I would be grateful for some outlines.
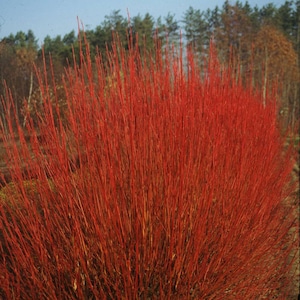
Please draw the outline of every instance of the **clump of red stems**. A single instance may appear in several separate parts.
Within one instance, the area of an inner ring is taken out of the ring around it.
[[[287,200],[291,193],[290,180],[292,161],[284,146],[276,122],[276,109],[272,102],[264,108],[257,94],[233,81],[230,71],[221,68],[212,50],[205,68],[201,70],[197,67],[193,54],[189,51],[173,52],[157,47],[153,56],[133,45],[127,51],[116,41],[108,54],[110,62],[104,66],[99,55],[92,64],[87,43],[82,47],[78,65],[67,69],[62,81],[65,89],[67,110],[61,114],[54,84],[47,81],[47,71],[38,74],[43,101],[43,108],[36,123],[28,118],[26,130],[12,117],[8,117],[9,133],[3,132],[10,172],[11,182],[2,189],[0,213],[0,295],[6,299],[249,299],[285,297],[292,276],[290,272],[293,254],[296,248],[294,207]],[[17,124],[18,132],[13,131],[13,123]],[[49,91],[54,91],[54,99]],[[30,141],[25,139],[25,131]]]

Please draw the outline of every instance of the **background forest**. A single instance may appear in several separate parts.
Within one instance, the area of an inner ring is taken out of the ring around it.
[[[231,68],[234,81],[240,74],[243,81],[262,91],[264,102],[268,92],[276,88],[278,108],[278,114],[283,124],[283,128],[289,128],[296,129],[299,119],[298,112],[299,108],[300,36],[299,28],[300,18],[300,0],[296,1],[287,1],[279,7],[271,3],[262,7],[251,7],[248,2],[242,3],[238,1],[234,4],[225,1],[222,7],[217,7],[203,11],[190,7],[185,11],[181,20],[176,20],[172,13],[155,20],[150,14],[131,16],[129,22],[127,15],[123,16],[119,10],[112,11],[99,26],[93,29],[85,30],[87,39],[90,44],[91,58],[99,51],[103,56],[103,60],[107,62],[106,49],[112,40],[112,32],[117,32],[122,43],[126,48],[128,32],[138,33],[139,38],[138,43],[146,45],[147,49],[151,51],[154,47],[155,41],[153,37],[158,38],[161,42],[162,47],[172,44],[178,45],[181,40],[187,45],[193,48],[200,56],[200,63],[208,52],[211,38],[213,39],[219,59],[222,64]],[[73,64],[72,52],[78,53],[79,49],[78,34],[72,31],[62,36],[58,35],[54,37],[46,36],[41,47],[38,43],[33,31],[29,29],[28,33],[21,31],[4,38],[0,41],[0,95],[4,95],[4,101],[8,97],[5,85],[10,88],[18,116],[25,126],[24,110],[33,111],[42,101],[34,67],[41,68],[45,62],[49,67],[49,58],[51,53],[53,71],[56,82],[56,88],[61,96],[59,100],[64,106],[64,94],[61,77],[67,64]],[[0,107],[1,116],[4,120],[3,107]]]

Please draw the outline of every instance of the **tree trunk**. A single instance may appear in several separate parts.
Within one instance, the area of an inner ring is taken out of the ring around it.
[[[23,127],[25,127],[27,119],[27,113],[29,112],[31,104],[32,93],[33,87],[33,73],[31,69],[30,78],[30,85],[28,98],[27,105],[27,112],[25,114],[23,122]]]

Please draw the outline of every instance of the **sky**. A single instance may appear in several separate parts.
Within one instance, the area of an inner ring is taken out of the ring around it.
[[[30,28],[38,40],[38,45],[42,45],[44,39],[48,34],[52,38],[58,35],[63,36],[73,30],[77,31],[77,17],[80,19],[85,29],[94,29],[104,21],[104,17],[109,14],[114,10],[119,10],[124,17],[127,17],[127,9],[132,17],[139,14],[143,16],[148,12],[156,20],[159,16],[163,17],[170,13],[174,14],[177,21],[181,20],[185,11],[191,6],[195,9],[199,9],[204,12],[207,8],[214,9],[217,5],[221,7],[225,1],[221,0],[130,0],[120,1],[116,0],[0,0],[0,40],[11,33],[15,34],[19,31],[27,32]],[[276,6],[282,5],[286,0],[247,0],[252,8],[256,5],[260,7],[271,2]],[[240,2],[244,3],[246,1],[242,0]]]

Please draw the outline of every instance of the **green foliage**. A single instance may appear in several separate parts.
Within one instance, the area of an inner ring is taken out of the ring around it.
[[[157,19],[156,24],[156,28],[155,37],[160,40],[162,47],[164,47],[168,44],[170,49],[171,48],[173,44],[174,45],[178,46],[180,41],[180,27],[179,22],[175,19],[175,15],[170,13],[168,13],[168,14],[165,18],[160,17]]]
[[[154,45],[153,35],[154,31],[154,22],[152,16],[148,13],[147,12],[143,18],[139,15],[138,15],[132,18],[131,23],[130,25],[132,30],[133,36],[137,35],[138,40],[136,42],[138,43],[139,47],[146,46],[146,48],[150,50],[153,49]]]
[[[204,16],[204,12],[199,10],[200,9],[195,10],[193,7],[189,7],[189,9],[185,12],[183,21],[185,25],[184,26],[185,34],[188,44],[192,46],[196,51],[202,51],[203,47],[207,47],[209,42],[210,37],[209,37],[207,33],[208,23]]]
[[[102,24],[102,27],[106,35],[107,40],[105,41],[106,45],[110,46],[113,40],[113,34],[114,32],[118,34],[118,37],[121,42],[124,46],[127,44],[128,21],[125,17],[120,14],[120,10],[113,10],[111,14],[106,16]]]

